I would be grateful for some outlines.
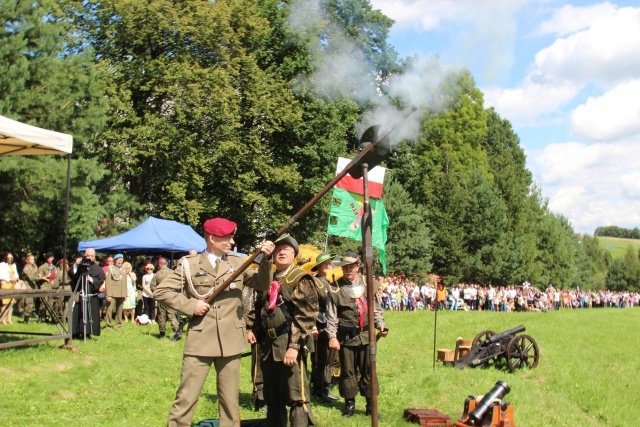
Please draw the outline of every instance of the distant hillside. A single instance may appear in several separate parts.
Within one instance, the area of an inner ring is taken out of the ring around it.
[[[622,257],[630,244],[635,250],[637,252],[640,247],[640,239],[631,239],[610,237],[598,236],[598,239],[601,247],[609,251],[614,259]]]

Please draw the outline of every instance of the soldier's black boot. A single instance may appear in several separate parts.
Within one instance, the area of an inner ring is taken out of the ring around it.
[[[332,401],[330,402],[336,401],[339,399],[338,397],[334,395],[330,392],[330,388],[328,384],[326,384],[323,389],[323,395],[327,400]]]
[[[28,315],[24,315],[23,321],[25,324],[29,324],[30,322],[30,316]]]
[[[351,398],[349,399],[345,399],[345,407],[342,413],[342,416],[346,418],[353,416],[355,411],[355,398]]]
[[[366,416],[370,416],[372,411],[372,405],[371,400],[370,398],[366,398],[366,403],[365,414]],[[382,418],[378,410],[378,414],[377,416],[378,420],[382,420]]]

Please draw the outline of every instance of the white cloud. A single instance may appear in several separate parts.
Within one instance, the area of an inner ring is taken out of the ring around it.
[[[640,157],[640,139],[634,143],[607,144],[603,143],[588,145],[577,142],[571,142],[551,144],[540,151],[528,153],[529,165],[534,175],[535,180],[541,184],[544,193],[549,199],[549,206],[552,211],[560,213],[569,218],[576,231],[591,234],[597,226],[616,225],[633,229],[640,221],[640,166],[636,160]]]
[[[518,88],[482,88],[486,95],[487,105],[495,106],[498,112],[516,125],[527,126],[543,123],[576,98],[589,83],[596,83],[599,88],[610,88],[633,79],[640,79],[640,8],[623,8],[617,9],[608,3],[597,7],[580,8],[571,6],[562,7],[549,21],[540,25],[540,32],[574,33],[557,40],[536,54],[531,70]],[[577,135],[589,134],[593,129],[582,129],[579,125],[582,117],[592,120],[594,115],[587,114],[597,106],[608,101],[609,97],[591,106],[576,110],[574,129]],[[576,14],[576,23],[572,26],[569,12]],[[626,100],[625,106],[635,100]],[[624,132],[618,132],[618,136],[623,136]],[[601,139],[594,133],[594,139]]]
[[[572,5],[566,5],[555,11],[551,18],[541,24],[536,32],[538,35],[553,34],[562,36],[587,28],[594,22],[605,16],[614,14],[616,10],[616,6],[608,2],[582,7],[576,7]]]
[[[575,109],[571,117],[573,133],[579,137],[594,141],[610,141],[631,135],[640,135],[640,78],[617,86],[600,97],[590,97],[586,102]]]
[[[605,86],[631,78],[640,77],[640,8],[621,8],[600,17],[591,23],[588,28],[555,41],[553,44],[537,53],[535,57],[535,70],[545,82],[559,82],[568,80],[581,84],[592,81]]]
[[[510,89],[504,89],[497,87],[488,87],[482,88],[487,106],[494,106],[499,113],[508,119],[516,126],[527,126],[539,124],[541,118],[546,122],[561,113],[561,108],[575,98],[581,88],[567,81],[560,84],[540,84],[527,79],[521,87]]]
[[[495,18],[507,15],[511,15],[533,0],[484,0],[480,3],[476,0],[371,0],[372,8],[381,10],[387,16],[397,21],[394,28],[400,30],[410,28],[421,32],[438,28],[445,23],[453,21],[475,22],[484,27],[495,27],[497,21],[502,25],[506,23]]]
[[[640,171],[636,171],[631,173],[626,174],[620,177],[621,187],[623,195],[628,198],[640,200]]]

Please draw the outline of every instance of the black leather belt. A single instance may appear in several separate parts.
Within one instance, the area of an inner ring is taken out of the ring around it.
[[[289,333],[289,325],[286,323],[277,328],[270,328],[266,329],[267,335],[270,339],[274,340],[280,336],[286,333]]]

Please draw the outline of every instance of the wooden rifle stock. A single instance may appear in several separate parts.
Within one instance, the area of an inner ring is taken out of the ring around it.
[[[364,149],[339,173],[331,180],[308,202],[281,227],[277,232],[278,237],[285,233],[296,221],[310,209],[330,190],[366,155],[373,150],[379,142],[385,139],[405,120],[416,111],[416,107],[412,107],[404,116],[401,120]],[[210,304],[241,274],[252,264],[257,256],[263,252],[259,250],[254,253],[234,272],[218,287],[214,291],[205,301]]]

